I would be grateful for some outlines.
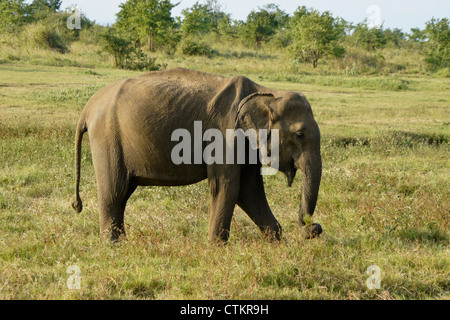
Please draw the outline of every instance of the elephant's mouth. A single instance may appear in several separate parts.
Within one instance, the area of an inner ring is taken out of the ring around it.
[[[296,174],[297,169],[296,169],[294,160],[293,160],[286,166],[285,170],[282,170],[285,174],[287,178],[288,187],[291,187]]]

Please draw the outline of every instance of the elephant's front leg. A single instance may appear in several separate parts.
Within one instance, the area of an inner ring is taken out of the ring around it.
[[[229,238],[232,216],[239,192],[240,181],[239,180],[239,168],[236,166],[231,166],[223,165],[223,168],[208,168],[208,179],[210,186],[212,199],[211,202],[210,213],[209,232],[208,237],[211,242],[221,241],[226,242]]]
[[[276,218],[274,216],[270,208],[265,195],[263,179],[260,173],[260,165],[247,165],[242,168],[240,179],[240,190],[237,203],[255,223],[266,237],[270,240],[274,239],[279,240],[281,239],[282,229]]]

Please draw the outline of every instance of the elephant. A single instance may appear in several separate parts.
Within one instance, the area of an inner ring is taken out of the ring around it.
[[[208,240],[212,242],[226,243],[229,239],[232,216],[236,204],[249,216],[267,238],[275,241],[281,239],[282,228],[269,207],[265,192],[260,160],[250,163],[247,155],[244,162],[232,163],[225,162],[206,163],[204,159],[196,163],[190,162],[175,164],[172,158],[173,150],[177,143],[173,139],[173,132],[179,128],[195,135],[193,122],[201,122],[203,133],[209,129],[216,129],[225,134],[228,129],[247,131],[264,129],[268,130],[267,139],[271,139],[271,132],[278,132],[278,170],[285,174],[290,188],[298,169],[302,171],[302,192],[298,215],[299,228],[306,238],[314,238],[322,233],[322,227],[318,224],[310,222],[316,206],[322,174],[322,164],[320,146],[320,131],[309,103],[303,94],[296,92],[271,90],[243,76],[225,77],[182,68],[159,71],[154,71],[129,79],[120,80],[98,91],[85,105],[77,125],[75,141],[75,200],[71,205],[79,214],[83,207],[80,195],[80,171],[83,133],[88,132],[97,185],[101,238],[108,238],[115,242],[125,237],[124,214],[126,203],[138,186],[178,186],[194,184],[207,179],[210,189],[210,212]],[[194,150],[201,152],[207,143],[203,140],[200,146],[192,142]]]

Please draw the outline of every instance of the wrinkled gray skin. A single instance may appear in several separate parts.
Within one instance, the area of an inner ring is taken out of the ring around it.
[[[178,68],[171,70],[150,73],[131,79],[119,81],[104,88],[94,95],[84,108],[78,124],[76,136],[76,199],[72,206],[79,212],[83,211],[79,192],[82,133],[88,132],[97,181],[101,234],[116,242],[124,233],[124,212],[127,200],[138,186],[177,186],[193,184],[208,178],[211,191],[209,241],[228,240],[233,211],[236,204],[242,208],[268,238],[280,239],[282,229],[268,205],[260,172],[261,164],[191,164],[174,165],[171,159],[171,151],[178,141],[170,141],[174,129],[185,128],[194,136],[193,121],[202,121],[203,132],[212,127],[221,130],[225,138],[226,129],[279,129],[280,147],[280,170],[286,175],[290,187],[298,169],[303,173],[303,186],[299,214],[299,223],[306,237],[313,238],[322,232],[320,225],[315,224],[305,227],[304,214],[314,214],[321,178],[322,169],[320,149],[320,132],[309,103],[303,95],[295,92],[274,91],[261,86],[242,76],[224,77]]]

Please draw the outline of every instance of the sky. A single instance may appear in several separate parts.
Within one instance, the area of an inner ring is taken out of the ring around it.
[[[314,0],[219,0],[223,11],[231,14],[232,19],[245,20],[250,11],[269,3],[274,3],[287,13],[291,14],[300,6],[304,6],[322,11],[330,11],[335,17],[339,16],[350,22],[358,23],[367,18],[370,24],[371,20],[375,25],[383,23],[384,28],[399,28],[407,32],[412,28],[417,27],[423,29],[426,21],[429,21],[432,17],[439,18],[450,18],[450,0]],[[119,11],[119,4],[126,0],[63,0],[61,9],[63,9],[73,4],[77,4],[88,18],[100,24],[113,24],[116,18],[115,14]],[[172,12],[172,16],[181,16],[181,10],[190,7],[197,2],[204,4],[205,0],[171,0],[172,3],[181,2]]]

